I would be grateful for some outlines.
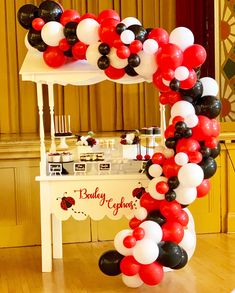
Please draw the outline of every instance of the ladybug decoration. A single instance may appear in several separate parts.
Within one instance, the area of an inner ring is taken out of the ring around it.
[[[135,187],[137,188],[133,189],[132,193],[133,197],[135,197],[139,199],[140,199],[143,194],[145,193],[145,188],[141,185],[141,181],[140,183],[139,181],[140,187]]]
[[[67,197],[63,196],[61,200],[61,201],[60,205],[63,210],[67,210],[73,206],[74,204],[75,206],[75,201],[73,197]]]

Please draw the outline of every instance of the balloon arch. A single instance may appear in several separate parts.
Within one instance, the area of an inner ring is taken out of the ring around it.
[[[220,132],[220,125],[215,118],[219,115],[221,108],[220,100],[216,96],[218,92],[218,86],[215,80],[209,77],[200,78],[200,68],[206,58],[206,51],[200,44],[194,44],[193,32],[184,27],[177,27],[170,34],[162,28],[144,28],[138,19],[131,17],[120,20],[118,13],[110,9],[102,11],[98,16],[88,13],[81,15],[73,9],[64,10],[61,5],[53,1],[43,1],[38,8],[30,3],[23,6],[18,10],[18,21],[28,31],[25,42],[29,50],[42,52],[43,59],[48,66],[56,68],[75,60],[84,60],[103,72],[110,80],[117,80],[127,76],[131,78],[138,76],[153,83],[160,92],[160,103],[171,107],[171,116],[169,124],[164,133],[165,145],[159,146],[154,154],[146,164],[146,174],[150,180],[147,189],[138,188],[133,191],[133,196],[139,198],[141,207],[135,213],[129,224],[130,228],[119,232],[114,239],[115,250],[106,251],[100,258],[99,265],[102,272],[111,276],[122,274],[123,282],[130,287],[138,287],[144,283],[150,285],[156,285],[160,283],[166,270],[170,269],[177,270],[185,266],[192,255],[195,245],[195,232],[190,229],[189,214],[186,207],[198,198],[206,196],[211,188],[209,178],[215,174],[217,168],[215,158],[220,154],[220,146],[217,138]]]

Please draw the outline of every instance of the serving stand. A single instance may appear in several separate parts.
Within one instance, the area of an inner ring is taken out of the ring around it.
[[[104,172],[100,172],[96,175],[92,174],[83,176],[77,175],[77,172],[66,176],[50,175],[48,172],[47,151],[45,145],[45,136],[43,118],[44,105],[43,104],[43,84],[48,87],[48,101],[51,121],[50,130],[50,152],[56,152],[56,147],[54,117],[54,93],[53,88],[54,84],[79,86],[96,84],[108,79],[106,75],[101,71],[90,65],[85,61],[78,61],[69,63],[59,68],[55,69],[49,67],[45,64],[41,53],[34,53],[28,52],[26,56],[20,71],[23,81],[31,81],[36,83],[40,130],[40,176],[35,177],[40,184],[41,249],[42,267],[42,272],[48,272],[52,271],[52,258],[62,258],[62,221],[72,217],[78,220],[83,220],[88,216],[95,220],[101,220],[105,215],[112,219],[119,219],[124,216],[131,218],[138,207],[139,201],[135,200],[132,195],[133,189],[137,187],[139,182],[146,187],[148,181],[145,175],[137,172],[133,174],[122,173],[115,174]],[[123,76],[125,77],[114,81],[123,84],[130,84],[143,82],[146,80],[138,76],[136,77]],[[161,125],[161,133],[163,134],[165,129],[165,109],[163,105],[160,105]],[[164,143],[164,136],[162,135],[161,142]]]

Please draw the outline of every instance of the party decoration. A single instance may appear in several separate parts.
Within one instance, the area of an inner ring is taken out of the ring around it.
[[[122,280],[127,287],[136,288],[144,284],[155,286],[162,281],[165,268],[176,270],[183,268],[194,254],[196,239],[192,216],[185,207],[207,195],[211,187],[209,179],[215,174],[217,168],[216,159],[220,152],[219,136],[220,126],[216,119],[221,112],[221,102],[217,96],[219,88],[216,80],[210,77],[200,77],[201,67],[206,59],[206,50],[199,44],[194,44],[194,34],[186,27],[178,27],[169,33],[162,28],[144,28],[139,20],[132,16],[122,19],[116,11],[109,9],[101,11],[98,16],[91,13],[82,14],[72,9],[64,10],[60,4],[53,1],[43,1],[38,7],[31,4],[24,5],[18,10],[17,17],[20,25],[27,30],[25,42],[30,54],[38,54],[50,68],[58,68],[69,62],[76,62],[74,66],[79,66],[81,60],[111,80],[116,81],[128,79],[129,84],[139,76],[147,82],[152,82],[160,93],[159,99],[161,104],[170,106],[170,117],[169,124],[162,135],[163,145],[157,146],[151,158],[148,154],[143,158],[147,160],[144,171],[149,181],[146,187],[138,186],[132,192],[133,198],[138,201],[140,207],[134,211],[129,223],[130,229],[121,230],[115,237],[114,242],[115,250],[107,251],[99,258],[99,269],[108,276],[121,275]],[[61,208],[65,211],[72,210],[75,203],[72,197],[62,197]],[[128,144],[134,142],[129,136],[125,136],[122,143]],[[139,152],[137,159],[142,161],[143,157]]]

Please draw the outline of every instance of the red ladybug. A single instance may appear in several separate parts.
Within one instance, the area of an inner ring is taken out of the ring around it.
[[[67,210],[73,205],[75,205],[75,201],[73,197],[63,197],[61,201],[60,205],[63,210]]]

